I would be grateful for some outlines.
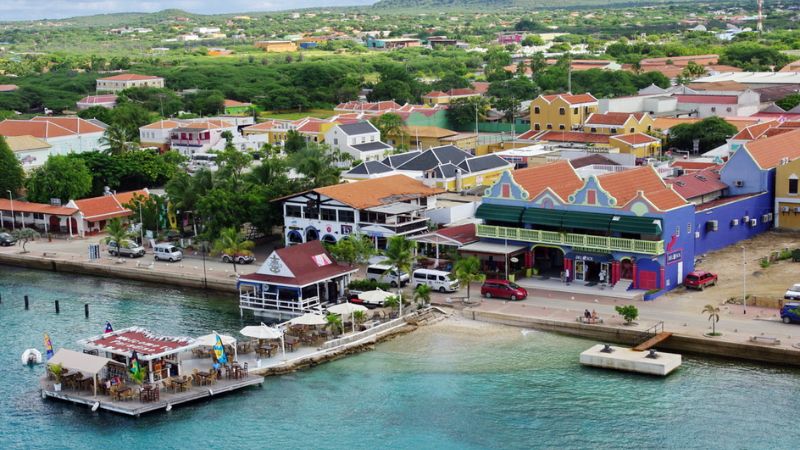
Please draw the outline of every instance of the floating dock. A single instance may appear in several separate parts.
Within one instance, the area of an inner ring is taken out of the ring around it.
[[[580,354],[580,363],[588,366],[662,376],[666,376],[681,365],[682,359],[680,354],[657,352],[653,350],[644,352],[634,350],[630,348],[602,344],[598,344]]]
[[[207,386],[194,386],[185,392],[175,393],[164,391],[160,392],[160,399],[152,402],[142,402],[137,398],[127,401],[111,400],[107,395],[93,396],[92,392],[70,390],[54,391],[52,383],[43,379],[41,393],[43,398],[53,398],[78,404],[88,405],[92,410],[101,409],[121,414],[137,417],[141,414],[159,410],[171,410],[173,406],[206,398],[256,385],[262,385],[265,378],[261,376],[249,375],[245,378],[237,380],[218,380],[215,384]]]

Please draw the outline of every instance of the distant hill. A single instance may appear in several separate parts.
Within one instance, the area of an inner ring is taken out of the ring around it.
[[[377,9],[401,9],[405,10],[416,9],[442,9],[457,8],[473,10],[478,9],[485,11],[489,8],[512,8],[529,9],[533,8],[546,9],[581,7],[594,7],[612,4],[621,5],[641,6],[650,4],[669,3],[674,3],[691,0],[561,0],[557,1],[549,0],[380,0],[372,6]]]

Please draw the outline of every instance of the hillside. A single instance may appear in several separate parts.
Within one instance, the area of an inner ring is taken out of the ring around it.
[[[646,5],[685,2],[691,0],[561,0],[557,2],[550,0],[380,0],[372,6],[377,9],[407,10],[414,9],[443,9],[456,8],[488,12],[486,8],[550,9],[588,7],[595,7],[613,4],[619,6],[627,5],[636,6],[642,6]]]

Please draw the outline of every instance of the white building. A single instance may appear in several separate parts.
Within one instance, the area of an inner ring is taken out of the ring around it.
[[[27,135],[22,136],[6,136],[5,140],[11,150],[20,161],[24,170],[28,171],[44,164],[50,154],[52,146],[43,140]]]
[[[367,121],[345,124],[337,124],[325,133],[325,142],[331,146],[332,148],[351,155],[354,160],[365,161],[377,161],[387,156],[392,151],[393,147],[380,141],[380,132],[374,125]]]
[[[100,142],[105,130],[101,127],[89,121],[75,117],[62,117],[42,116],[27,120],[5,120],[0,123],[0,136],[30,136],[43,141],[51,146],[48,154],[59,154],[78,153],[96,150],[103,150],[108,147]]]
[[[96,79],[96,90],[99,92],[118,92],[128,88],[141,87],[152,87],[163,88],[165,85],[163,77],[133,74],[120,74],[114,76]]]

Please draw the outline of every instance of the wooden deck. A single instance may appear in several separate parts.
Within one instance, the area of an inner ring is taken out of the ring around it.
[[[637,351],[645,351],[657,345],[672,336],[672,332],[661,332],[652,337],[644,342],[632,348],[632,350]]]
[[[127,401],[115,401],[106,395],[99,395],[95,398],[90,391],[63,390],[57,393],[53,390],[51,382],[42,381],[41,398],[53,398],[80,404],[86,405],[93,409],[102,409],[125,415],[138,416],[142,414],[159,410],[169,411],[173,406],[206,398],[256,385],[261,385],[264,381],[264,377],[252,375],[248,375],[247,378],[236,380],[218,380],[215,384],[208,386],[194,386],[185,392],[175,393],[168,391],[160,391],[160,401],[141,403],[138,398]]]

